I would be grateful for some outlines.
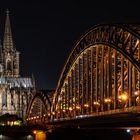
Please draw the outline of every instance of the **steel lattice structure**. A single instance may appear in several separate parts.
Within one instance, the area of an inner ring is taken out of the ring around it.
[[[35,94],[30,102],[29,106],[27,110],[27,117],[26,115],[27,121],[32,121],[34,122],[35,120],[39,121],[37,120],[41,120],[41,121],[47,118],[48,121],[48,112],[50,112],[51,104],[49,99],[47,95],[47,94],[44,93],[40,91],[39,93],[39,91],[35,93]]]
[[[78,41],[69,56],[62,71],[55,93],[52,105],[52,119],[74,117],[85,114],[85,115],[90,114],[94,112],[101,112],[109,110],[114,110],[126,107],[130,107],[134,106],[139,105],[140,87],[140,26],[136,25],[112,24],[105,24],[101,25],[97,25],[84,34]]]

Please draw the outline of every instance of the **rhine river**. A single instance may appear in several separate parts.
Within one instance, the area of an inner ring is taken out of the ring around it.
[[[82,130],[74,129],[61,129],[51,132],[45,132],[45,137],[41,135],[37,136],[33,132],[27,133],[22,132],[12,133],[11,132],[9,133],[5,132],[7,133],[2,132],[0,135],[0,140],[105,140],[132,140],[132,135],[124,130],[104,130],[106,129],[100,130],[92,130],[86,129]]]

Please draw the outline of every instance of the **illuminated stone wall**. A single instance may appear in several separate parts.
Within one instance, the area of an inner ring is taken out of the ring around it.
[[[27,108],[31,99],[33,95],[34,86],[33,81],[29,76],[28,78],[22,77],[20,75],[20,63],[19,54],[21,54],[17,51],[13,42],[9,15],[9,11],[7,11],[6,14],[5,28],[3,42],[2,41],[3,44],[2,45],[0,41],[0,115],[6,114],[6,113],[18,115],[18,117],[25,119],[26,115]]]
[[[6,80],[4,84],[0,84],[0,115],[2,115],[7,113],[11,114],[15,114],[24,119],[26,115],[26,111],[29,104],[30,99],[31,101],[32,96],[32,92],[33,86],[31,84],[31,78],[30,80],[28,79],[30,81],[30,85],[29,83],[27,84],[26,82],[24,83],[21,82],[19,85],[18,84],[14,84],[16,85],[14,86],[11,85],[15,85],[13,84],[18,82],[14,79],[13,78],[13,83],[9,83]],[[24,87],[22,86],[23,84],[24,86]],[[17,87],[18,85],[20,87]]]

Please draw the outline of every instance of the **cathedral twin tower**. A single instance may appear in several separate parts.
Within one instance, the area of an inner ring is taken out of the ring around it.
[[[27,108],[31,99],[33,95],[32,95],[34,87],[33,86],[33,82],[31,78],[29,77],[21,77],[19,71],[19,53],[16,49],[13,44],[13,41],[11,29],[9,14],[9,13],[8,9],[6,13],[6,18],[4,36],[3,42],[2,46],[0,43],[0,115],[6,114],[6,113],[10,114],[14,114],[21,118],[25,119]]]

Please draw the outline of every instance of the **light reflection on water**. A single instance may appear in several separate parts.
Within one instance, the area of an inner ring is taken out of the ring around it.
[[[47,132],[45,135],[42,135],[42,133],[38,133],[40,134],[37,136],[36,135],[32,133],[24,134],[22,137],[22,135],[20,136],[17,132],[17,135],[16,133],[11,136],[7,136],[3,134],[0,134],[0,140],[70,140],[74,139],[81,140],[101,140],[105,139],[112,140],[132,140],[132,137],[126,132],[115,132],[109,131],[111,132],[105,132],[105,133],[102,131],[98,132],[98,133],[94,131],[91,133],[87,132],[83,131],[85,132],[77,131],[75,132],[71,130],[69,131],[65,131],[50,133]],[[16,134],[17,136],[15,136]],[[47,139],[46,137],[47,135]],[[139,138],[138,140],[140,140]]]
[[[30,135],[24,136],[19,136],[15,137],[17,136],[13,137],[7,136],[1,134],[0,136],[0,140],[37,140],[33,137],[35,136]],[[41,139],[40,138],[40,140],[41,140]]]

